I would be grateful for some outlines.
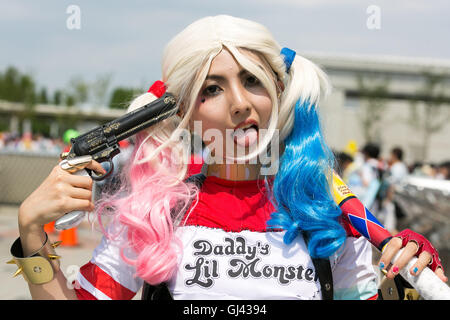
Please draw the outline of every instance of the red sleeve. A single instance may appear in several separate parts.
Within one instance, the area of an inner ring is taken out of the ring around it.
[[[78,299],[83,300],[103,299],[120,300],[129,300],[133,298],[136,293],[130,290],[117,281],[95,264],[89,262],[80,268],[80,281],[78,286],[76,286],[76,292]]]
[[[342,225],[346,232],[347,236],[348,237],[352,237],[357,238],[361,237],[361,234],[353,228],[351,224],[346,217],[345,217],[341,215],[341,216],[339,219],[340,224]]]
[[[80,288],[77,289],[77,288],[74,289],[77,296],[78,300],[97,300],[94,296],[84,289],[80,287]]]

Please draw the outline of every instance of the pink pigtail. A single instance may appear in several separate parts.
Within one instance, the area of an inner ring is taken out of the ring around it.
[[[158,155],[156,161],[165,166],[158,166],[151,162],[147,161],[141,163],[137,160],[142,159],[161,144],[144,132],[136,134],[136,141],[133,153],[127,165],[121,174],[122,185],[119,191],[111,195],[105,195],[98,203],[97,215],[100,223],[102,212],[109,207],[115,208],[111,223],[119,228],[102,229],[107,239],[118,240],[117,234],[122,235],[125,240],[120,243],[121,249],[121,258],[127,263],[136,267],[136,275],[150,284],[155,285],[170,279],[176,270],[182,248],[182,244],[174,233],[178,221],[187,209],[193,196],[198,192],[198,188],[193,184],[175,180],[179,169],[172,161],[172,153],[170,148],[163,149]],[[136,255],[130,258],[125,253],[130,248]],[[113,229],[120,231],[114,235]]]

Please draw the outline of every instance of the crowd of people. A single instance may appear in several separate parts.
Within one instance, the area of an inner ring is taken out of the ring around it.
[[[367,176],[367,167],[377,168],[369,171],[377,172],[383,176],[392,175],[392,179],[397,181],[408,175],[420,176],[425,177],[443,180],[450,180],[450,160],[443,161],[438,163],[422,162],[416,162],[409,164],[404,161],[404,150],[400,147],[395,147],[391,149],[388,157],[383,159],[380,155],[381,150],[379,146],[375,144],[369,143],[364,146],[360,151],[344,151],[336,153],[336,157],[339,164],[339,170],[342,175],[348,175],[359,168],[365,168],[365,173]]]
[[[347,148],[347,150],[340,152],[336,152],[336,157],[338,164],[337,168],[338,172],[352,191],[364,204],[371,212],[376,214],[388,230],[396,231],[397,218],[401,215],[400,210],[395,201],[395,196],[394,187],[405,181],[408,176],[422,177],[439,180],[450,180],[450,161],[444,161],[438,164],[424,163],[416,162],[408,165],[404,159],[404,150],[400,147],[393,147],[386,158],[381,157],[380,145],[368,143],[360,150],[353,148]]]
[[[62,138],[52,138],[46,137],[41,134],[36,134],[26,133],[22,135],[16,133],[4,132],[0,132],[0,151],[17,152],[31,153],[48,154],[55,154],[59,155],[65,147],[65,144]]]
[[[354,192],[362,195],[371,183],[376,177],[385,178],[389,175],[391,180],[397,182],[408,175],[412,175],[444,180],[450,180],[450,160],[445,161],[438,163],[429,163],[415,162],[408,165],[404,160],[404,150],[400,147],[393,147],[388,158],[384,159],[380,156],[380,149],[379,145],[368,143],[359,151],[351,148],[341,152],[336,152],[336,157],[338,164],[337,170],[346,182],[351,185]],[[70,141],[65,141],[64,137],[60,138],[53,138],[47,137],[39,133],[34,134],[28,133],[21,134],[8,132],[0,132],[0,151],[28,152],[46,154],[60,154],[67,146]]]

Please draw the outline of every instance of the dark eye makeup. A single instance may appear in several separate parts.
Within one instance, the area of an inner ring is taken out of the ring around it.
[[[254,86],[255,85],[259,85],[260,83],[259,79],[254,76],[250,74],[250,75],[247,76],[245,82],[246,80],[246,85]]]
[[[207,97],[209,96],[213,96],[218,94],[221,90],[219,86],[215,85],[209,85],[202,91],[202,95]]]
[[[215,84],[211,84],[211,85],[206,86],[206,88],[202,90],[201,95],[206,98],[211,97],[218,95],[221,91],[223,91],[221,87]],[[252,74],[248,72],[247,72],[243,75],[242,80],[244,84],[244,85],[248,87],[257,86],[261,85],[261,83],[257,77],[256,77]]]

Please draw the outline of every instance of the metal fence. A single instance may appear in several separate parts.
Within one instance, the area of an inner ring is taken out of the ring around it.
[[[446,269],[446,275],[450,274],[448,270],[450,263],[450,180],[441,180],[419,177],[409,177],[396,187],[395,192],[395,197],[396,201],[404,213],[404,217],[399,222],[399,229],[409,228],[427,237],[433,244],[439,252],[443,264]]]
[[[40,185],[49,174],[52,169],[59,161],[58,155],[52,155],[37,153],[30,153],[10,152],[2,151],[0,154],[0,203],[18,205]]]

